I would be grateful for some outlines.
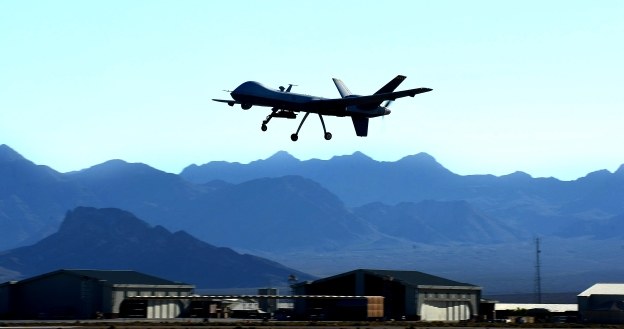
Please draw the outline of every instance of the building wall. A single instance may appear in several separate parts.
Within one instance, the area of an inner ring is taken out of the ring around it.
[[[297,287],[295,293],[299,294],[316,295],[357,296],[385,296],[383,315],[388,318],[399,319],[406,316],[406,287],[399,282],[391,279],[377,276],[362,272],[354,272],[349,274],[333,278],[330,280],[323,280],[301,287]],[[329,305],[329,302],[324,300],[315,301],[303,300],[297,300],[295,303],[295,311],[299,313],[316,308],[321,308],[321,304]],[[356,312],[350,312],[350,314],[356,314]]]
[[[578,298],[579,314],[582,321],[592,323],[603,323],[620,324],[624,323],[624,296],[620,295],[592,294],[593,295],[580,297]]]
[[[413,303],[407,302],[408,288],[400,282],[389,277],[382,277],[360,272],[359,275],[363,276],[363,280],[361,282],[363,293],[368,296],[384,296],[384,313],[386,318],[398,320],[405,317],[408,318],[412,317],[415,313],[415,309],[409,309],[408,305]]]
[[[91,318],[98,312],[102,312],[102,295],[98,281],[90,278],[71,275],[63,273],[58,273],[53,275],[43,277],[25,284],[16,284],[13,291],[12,308],[14,315],[20,318],[65,318],[69,319],[84,318]]]
[[[10,302],[11,298],[11,293],[13,284],[8,282],[4,284],[0,284],[0,319],[5,319],[10,318],[11,314]]]
[[[102,300],[101,302],[102,308],[101,312],[104,317],[111,318],[114,313],[119,313],[119,305],[115,306],[116,301],[115,300],[112,286],[108,285],[101,286],[102,296]]]

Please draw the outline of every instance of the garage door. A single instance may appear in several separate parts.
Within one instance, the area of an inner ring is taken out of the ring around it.
[[[158,319],[175,318],[181,315],[181,306],[179,301],[173,300],[158,300],[150,299],[148,304],[147,311],[147,318],[154,319]]]
[[[464,301],[428,301],[423,304],[421,311],[421,320],[426,321],[458,321],[470,319],[471,313],[469,303]]]

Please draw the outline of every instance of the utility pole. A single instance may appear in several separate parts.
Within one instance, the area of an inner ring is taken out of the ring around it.
[[[535,289],[536,301],[539,305],[540,304],[542,303],[541,280],[541,270],[540,255],[541,251],[540,246],[540,238],[536,237],[535,241],[536,249],[536,262],[535,269],[536,267],[535,278]]]

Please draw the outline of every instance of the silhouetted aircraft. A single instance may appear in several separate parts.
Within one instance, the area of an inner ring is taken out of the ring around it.
[[[324,129],[324,138],[329,141],[333,135],[326,130],[323,115],[343,117],[350,116],[357,136],[367,136],[369,118],[387,115],[391,113],[388,107],[390,103],[398,98],[409,96],[413,97],[417,94],[431,91],[431,88],[419,88],[393,92],[403,81],[407,77],[398,75],[372,95],[362,96],[352,94],[342,81],[334,78],[333,80],[342,98],[331,99],[289,92],[293,87],[292,83],[286,88],[280,86],[278,90],[268,88],[257,82],[249,81],[242,84],[230,93],[232,100],[213,99],[214,101],[226,103],[231,106],[235,104],[240,104],[243,110],[247,110],[254,106],[272,107],[271,112],[262,123],[261,127],[262,131],[267,131],[267,125],[272,118],[280,118],[295,119],[298,112],[306,112],[296,132],[290,136],[292,141],[297,141],[299,131],[310,113],[317,113]]]

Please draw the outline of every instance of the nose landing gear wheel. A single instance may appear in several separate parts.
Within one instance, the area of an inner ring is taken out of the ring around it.
[[[262,124],[261,129],[263,131],[267,131],[268,128],[266,124]]]
[[[296,134],[292,134],[291,137],[291,139],[293,142],[298,140],[298,135]]]
[[[327,140],[331,140],[332,136],[333,135],[329,132],[326,132],[324,136],[325,139]]]

